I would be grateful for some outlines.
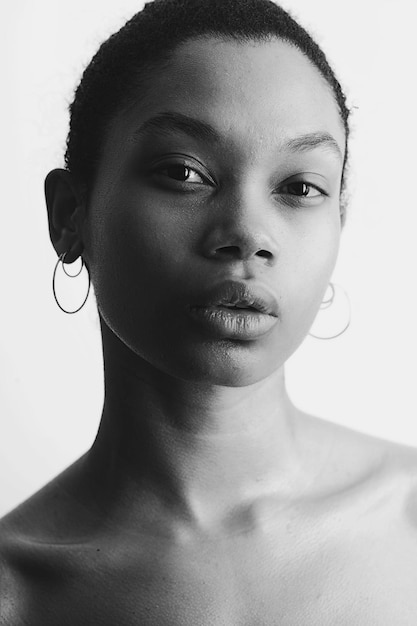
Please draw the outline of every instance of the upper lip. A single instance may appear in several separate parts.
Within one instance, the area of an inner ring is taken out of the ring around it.
[[[258,284],[249,286],[247,283],[232,280],[228,280],[220,284],[205,292],[203,299],[197,306],[237,306],[241,308],[252,308],[266,314],[278,317],[278,304],[276,299],[272,293],[266,288]]]

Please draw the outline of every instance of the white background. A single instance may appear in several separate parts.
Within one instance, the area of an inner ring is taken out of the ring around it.
[[[1,285],[0,316],[0,515],[13,507],[71,463],[91,445],[98,425],[103,399],[102,363],[99,327],[93,296],[81,312],[72,316],[61,313],[52,297],[51,280],[56,257],[49,240],[42,181],[50,168],[62,166],[68,119],[67,108],[79,77],[98,45],[144,5],[140,0],[8,1],[0,8],[1,38],[1,210],[0,251]],[[292,11],[323,47],[347,91],[349,104],[353,109],[352,124],[349,213],[334,279],[349,293],[352,309],[352,327],[341,337],[329,342],[307,338],[287,366],[288,389],[295,403],[308,412],[374,435],[417,447],[416,349],[417,195],[416,47],[415,30],[417,7],[415,0],[285,0],[283,7]]]

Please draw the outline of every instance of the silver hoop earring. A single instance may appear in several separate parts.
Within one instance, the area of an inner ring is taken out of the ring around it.
[[[88,286],[87,293],[85,297],[83,302],[80,307],[73,311],[69,311],[63,308],[57,299],[55,282],[56,278],[56,274],[59,263],[61,263],[63,271],[68,277],[73,278],[79,276],[82,270],[85,265],[81,255],[81,268],[77,274],[69,274],[64,267],[64,263],[65,257],[67,253],[65,252],[60,255],[54,269],[52,283],[53,294],[56,302],[59,308],[64,312],[68,314],[72,314],[76,313],[81,310],[85,304],[87,300],[89,294],[90,288],[90,275],[87,269],[88,277]]]
[[[322,302],[319,309],[319,313],[325,310],[332,309],[331,313],[326,314],[326,319],[321,321],[321,326],[333,326],[333,334],[328,335],[321,333],[318,334],[310,332],[308,333],[311,337],[324,340],[333,339],[341,335],[347,330],[350,325],[351,319],[351,309],[349,297],[344,289],[339,285],[329,282],[330,295],[326,297],[327,292],[326,290],[325,298]],[[336,329],[341,326],[341,330]],[[344,321],[339,321],[344,318]]]

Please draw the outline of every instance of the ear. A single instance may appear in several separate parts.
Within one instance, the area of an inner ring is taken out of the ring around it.
[[[73,176],[69,171],[62,169],[53,169],[47,176],[45,180],[45,194],[47,207],[50,239],[58,255],[66,252],[65,263],[72,263],[81,255],[84,249],[82,238],[82,225],[85,218],[86,208],[80,184],[76,182]]]

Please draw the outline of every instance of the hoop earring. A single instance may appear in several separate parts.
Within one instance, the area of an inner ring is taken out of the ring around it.
[[[333,339],[340,336],[347,330],[350,325],[351,321],[351,310],[350,301],[348,296],[345,290],[339,285],[336,285],[330,281],[329,286],[331,292],[329,297],[323,300],[318,311],[322,311],[328,309],[332,306],[336,299],[340,302],[340,297],[336,295],[336,286],[338,290],[338,294],[343,294],[345,301],[345,309],[347,312],[347,320],[344,324],[342,330],[335,333],[327,336],[314,334],[310,332],[308,334],[312,337],[318,339],[324,340]]]
[[[85,304],[87,300],[89,294],[90,288],[90,275],[87,269],[88,277],[88,286],[87,293],[83,302],[80,307],[73,311],[69,311],[63,308],[59,302],[57,298],[55,284],[56,274],[59,263],[61,262],[62,268],[66,275],[72,278],[79,276],[85,264],[82,255],[81,258],[81,267],[78,273],[73,275],[67,272],[64,266],[64,260],[67,252],[60,255],[54,269],[52,283],[53,294],[56,302],[59,308],[64,312],[68,314],[73,314],[81,310]]]

